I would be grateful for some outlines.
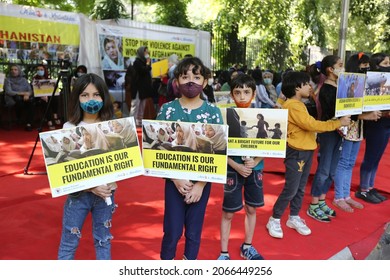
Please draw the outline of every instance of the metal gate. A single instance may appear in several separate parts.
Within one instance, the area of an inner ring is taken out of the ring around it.
[[[212,61],[213,71],[223,70],[227,70],[233,65],[237,63],[241,65],[247,65],[249,70],[250,69],[255,67],[257,57],[261,50],[261,43],[260,39],[238,37],[235,31],[229,33],[223,32],[219,32],[213,33],[212,40]]]

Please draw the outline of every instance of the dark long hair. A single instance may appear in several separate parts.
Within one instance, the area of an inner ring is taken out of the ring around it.
[[[347,61],[345,66],[346,72],[359,73],[360,71],[360,64],[367,63],[369,63],[370,59],[367,55],[363,53],[358,53],[360,54],[355,54],[350,57]]]
[[[333,55],[327,55],[329,56],[325,56],[321,62],[321,73],[327,76],[328,76],[327,69],[329,67],[333,67],[337,62],[340,58],[339,56]]]
[[[374,53],[370,58],[370,67],[371,71],[378,71],[379,67],[379,65],[385,58],[390,56],[384,53]]]

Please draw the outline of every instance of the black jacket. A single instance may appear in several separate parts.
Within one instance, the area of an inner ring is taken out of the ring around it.
[[[134,87],[136,90],[134,94],[132,91],[132,97],[135,98],[136,96],[137,91],[140,99],[145,99],[153,96],[152,80],[151,73],[151,66],[146,64],[147,63],[143,61],[137,57],[133,63],[133,67],[136,73],[136,78],[135,82]]]

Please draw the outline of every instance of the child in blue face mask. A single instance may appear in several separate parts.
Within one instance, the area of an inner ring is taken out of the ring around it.
[[[96,186],[84,191],[70,194],[67,199],[64,206],[63,225],[61,240],[58,253],[58,259],[63,260],[68,260],[73,259],[81,237],[81,230],[87,215],[91,211],[93,224],[93,231],[96,259],[111,259],[111,240],[113,237],[110,232],[112,214],[115,208],[114,197],[114,192],[117,187],[116,182],[104,185]],[[72,94],[70,94],[68,108],[68,122],[64,123],[64,128],[87,125],[93,123],[110,120],[113,118],[113,108],[107,87],[103,79],[95,74],[86,74],[77,79],[73,87]],[[93,142],[98,140],[97,132],[94,136],[91,131],[83,132],[85,150],[93,147]],[[111,204],[105,202],[107,198],[111,198]],[[104,149],[103,145],[99,145],[100,148]],[[92,135],[89,139],[86,135]]]

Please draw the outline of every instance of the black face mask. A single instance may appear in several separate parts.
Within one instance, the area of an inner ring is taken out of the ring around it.
[[[378,66],[378,70],[381,72],[390,72],[390,66],[386,67],[380,66]]]
[[[359,69],[359,72],[362,73],[367,73],[367,71],[370,71],[370,67],[363,67]]]

